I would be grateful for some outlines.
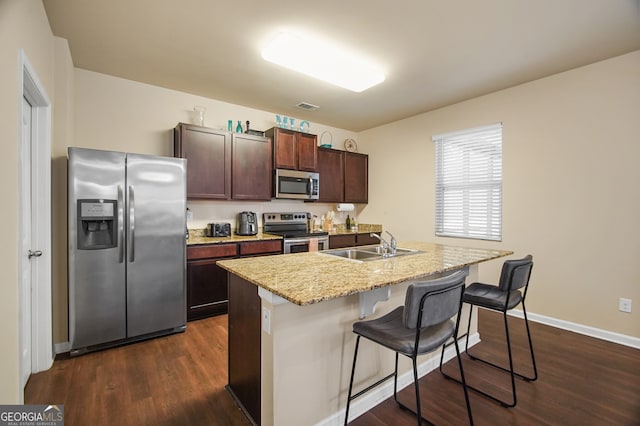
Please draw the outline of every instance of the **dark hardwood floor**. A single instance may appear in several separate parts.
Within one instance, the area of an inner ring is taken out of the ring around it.
[[[56,360],[50,370],[32,375],[25,389],[25,404],[64,404],[65,425],[250,425],[229,394],[224,388],[227,382],[227,316],[223,315],[189,323],[186,332],[71,358]]]
[[[227,377],[227,319],[224,315],[189,323],[186,333],[165,337],[69,359],[58,359],[50,370],[31,376],[25,392],[25,404],[65,404],[65,425],[246,425],[250,424],[224,389]],[[470,394],[475,423],[481,425],[640,425],[640,350],[626,347],[539,324],[531,323],[539,375],[537,382],[517,380],[518,404],[515,408],[505,408],[475,393]],[[435,371],[420,380],[424,416],[437,425],[464,425],[467,421],[461,386]],[[476,353],[499,360],[505,355],[501,316],[482,310],[479,322],[482,342],[473,348]],[[510,387],[508,375],[464,357],[465,372],[469,381],[481,388],[497,392],[507,398]],[[416,425],[415,416],[398,408],[391,398],[353,421],[351,425]],[[526,365],[526,341],[522,319],[509,318],[514,337],[516,366]],[[401,399],[413,407],[413,386],[400,392]],[[454,375],[457,368],[453,359],[445,366]]]

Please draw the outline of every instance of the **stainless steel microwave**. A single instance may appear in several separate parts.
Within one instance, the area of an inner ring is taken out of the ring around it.
[[[298,171],[283,169],[275,169],[275,197],[282,199],[292,199],[315,200],[319,199],[319,174],[315,172]]]

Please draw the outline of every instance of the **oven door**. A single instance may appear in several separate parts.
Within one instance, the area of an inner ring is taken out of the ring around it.
[[[296,238],[284,239],[283,246],[284,246],[283,250],[284,254],[293,253],[299,253],[312,251],[316,251],[327,250],[329,247],[328,241],[328,237],[324,236],[320,237],[308,237]],[[317,244],[316,244],[311,240],[317,240]]]

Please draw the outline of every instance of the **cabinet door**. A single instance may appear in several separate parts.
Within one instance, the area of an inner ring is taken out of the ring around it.
[[[226,313],[228,297],[227,288],[227,271],[217,265],[215,259],[204,259],[206,260],[187,261],[187,320],[192,320],[218,314]]]
[[[359,233],[356,237],[356,244],[357,246],[366,245],[376,245],[380,243],[380,242],[381,241],[374,237],[370,237],[370,233],[363,234]],[[381,231],[380,234],[382,234]]]
[[[329,248],[332,249],[337,248],[352,247],[356,246],[356,234],[349,235],[348,233],[344,235],[331,235],[329,238]]]
[[[279,128],[273,128],[272,132],[268,132],[266,136],[270,136],[273,132],[274,151],[275,152],[274,159],[275,168],[282,168],[286,169],[297,170],[298,160],[298,153],[296,141],[296,132]]]
[[[368,155],[345,152],[344,163],[344,177],[345,181],[344,190],[344,201],[352,203],[368,203]]]
[[[319,197],[318,201],[323,202],[344,202],[344,172],[343,151],[323,148],[318,148],[318,158],[319,186]]]
[[[174,130],[174,156],[187,159],[187,198],[216,199],[229,199],[231,187],[231,141],[228,133],[207,128],[180,123]]]
[[[257,136],[242,134],[233,134],[232,143],[232,183],[231,198],[237,200],[263,200],[267,201],[271,200],[273,188],[272,187],[273,172],[272,165],[272,144],[271,139]]]
[[[298,139],[298,170],[307,171],[316,171],[318,164],[318,156],[317,135],[302,133],[297,133]]]

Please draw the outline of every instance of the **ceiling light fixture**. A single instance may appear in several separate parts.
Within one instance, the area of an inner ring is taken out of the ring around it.
[[[361,92],[384,81],[385,75],[379,68],[362,59],[320,41],[285,32],[277,35],[262,52],[262,57],[266,60],[335,85],[357,92]]]

